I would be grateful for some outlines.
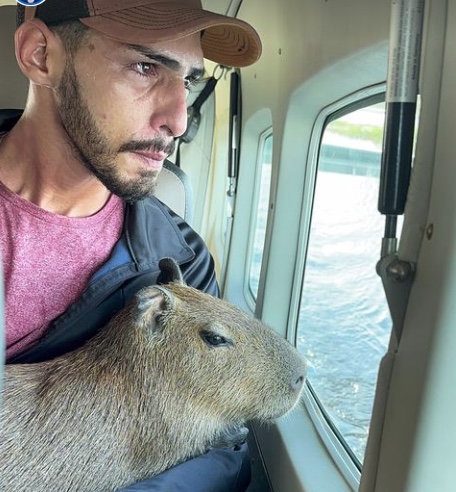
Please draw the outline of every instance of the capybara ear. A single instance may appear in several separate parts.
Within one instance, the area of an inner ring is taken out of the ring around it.
[[[181,270],[180,270],[179,266],[173,258],[162,258],[159,262],[160,273],[157,279],[157,284],[165,284],[173,282],[178,283],[184,286],[184,282]]]
[[[138,303],[138,310],[142,313],[147,313],[148,316],[156,316],[171,308],[174,304],[174,295],[165,288],[156,286],[158,287],[150,287],[142,289],[136,294],[136,296]]]

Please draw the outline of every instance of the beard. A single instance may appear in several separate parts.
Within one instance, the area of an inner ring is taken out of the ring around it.
[[[148,140],[138,140],[126,142],[114,150],[107,137],[98,126],[96,121],[87,105],[82,98],[80,87],[73,64],[69,61],[66,66],[57,90],[60,100],[58,106],[61,120],[64,128],[69,138],[69,142],[75,155],[93,175],[97,177],[110,192],[128,201],[136,201],[153,195],[158,174],[156,170],[142,169],[137,179],[128,179],[124,178],[116,165],[116,159],[120,153],[144,151],[164,152],[168,155],[173,153],[175,145],[174,140],[168,141],[163,137],[158,137]]]

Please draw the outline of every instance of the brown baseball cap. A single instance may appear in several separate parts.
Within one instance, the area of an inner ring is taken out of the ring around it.
[[[157,43],[181,38],[202,31],[201,43],[205,58],[229,67],[245,67],[257,61],[261,54],[261,41],[255,29],[247,23],[241,20],[207,11],[202,8],[201,0],[46,0],[39,5],[25,7],[25,18],[29,19],[35,17],[50,25],[65,21],[78,20],[90,28],[116,40],[131,44]]]

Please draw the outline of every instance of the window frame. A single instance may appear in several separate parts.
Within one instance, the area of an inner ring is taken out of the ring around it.
[[[254,250],[254,244],[259,205],[259,201],[261,189],[261,181],[264,159],[262,159],[267,139],[273,137],[273,129],[271,125],[259,135],[256,158],[252,201],[251,202],[248,235],[247,252],[245,269],[244,292],[244,297],[250,309],[254,312],[256,307],[257,299],[252,290],[250,282],[251,278],[251,269]],[[263,251],[265,250],[267,235],[267,230],[270,210],[268,210],[266,219],[265,242],[263,246]],[[264,260],[264,255],[260,264],[259,285],[261,280],[262,267]],[[269,196],[268,200],[270,201],[271,186],[273,181],[271,171],[271,178],[269,186]],[[272,140],[272,153],[274,144]]]
[[[385,100],[386,85],[383,83],[365,88],[339,100],[321,110],[316,119],[310,140],[301,211],[301,217],[299,227],[299,241],[300,247],[296,259],[295,276],[293,282],[293,290],[290,305],[287,327],[287,338],[295,347],[297,343],[299,311],[304,283],[305,271],[313,212],[313,207],[318,169],[321,143],[325,130],[328,124],[344,115],[368,106]],[[322,404],[316,396],[314,390],[307,381],[303,398],[304,405],[311,418],[313,424],[324,444],[340,471],[351,487],[355,490],[359,487],[362,465],[345,442],[327,414]],[[381,237],[379,237],[379,249],[381,242]]]

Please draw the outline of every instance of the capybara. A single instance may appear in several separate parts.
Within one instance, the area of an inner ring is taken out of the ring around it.
[[[283,415],[295,405],[302,391],[306,368],[305,362],[296,349],[272,330],[234,306],[183,284],[178,267],[170,258],[160,262],[162,277],[174,282],[145,288],[94,337],[80,348],[53,360],[35,364],[6,365],[0,425],[0,490],[4,492],[110,492],[159,473],[212,447],[243,435],[243,424],[250,420],[268,421]]]

